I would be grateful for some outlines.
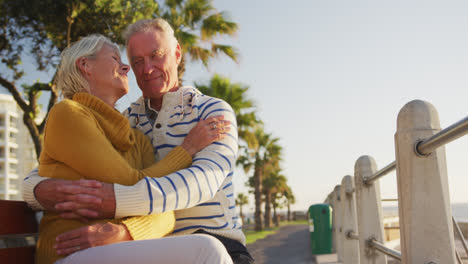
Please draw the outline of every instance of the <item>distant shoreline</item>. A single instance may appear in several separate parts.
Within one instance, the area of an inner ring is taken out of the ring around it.
[[[466,223],[468,224],[468,203],[452,203],[451,205],[452,209],[452,213],[458,223]],[[396,206],[383,206],[384,215],[388,215],[389,216],[394,215],[398,215],[398,206],[394,205]],[[467,232],[468,230],[468,226],[467,227]]]

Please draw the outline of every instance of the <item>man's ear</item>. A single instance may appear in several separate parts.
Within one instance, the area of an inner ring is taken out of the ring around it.
[[[77,67],[83,75],[83,76],[87,77],[86,76],[90,75],[91,71],[91,67],[89,59],[85,57],[79,57],[75,62],[75,63]]]
[[[178,66],[181,61],[182,57],[182,53],[181,48],[178,42],[176,48],[175,52],[177,53],[175,53],[177,62],[177,64]]]

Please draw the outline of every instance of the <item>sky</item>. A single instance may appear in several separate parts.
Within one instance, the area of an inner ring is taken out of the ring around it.
[[[238,65],[224,56],[213,62],[208,69],[199,64],[189,62],[184,79],[186,85],[207,82],[215,72],[229,78],[233,82],[250,86],[249,96],[256,101],[260,118],[264,121],[266,130],[279,138],[284,152],[282,166],[296,197],[295,210],[306,210],[312,204],[321,203],[345,175],[353,175],[355,162],[361,155],[371,155],[380,169],[395,160],[394,137],[398,112],[409,101],[419,99],[429,102],[438,110],[442,129],[466,117],[468,108],[468,2],[452,0],[439,1],[425,0],[368,0],[293,0],[289,1],[267,0],[213,0],[216,10],[228,12],[230,18],[240,26],[235,37],[218,39],[223,43],[235,46],[241,55]],[[468,202],[468,135],[446,146],[451,203]],[[380,180],[382,198],[397,198],[397,192],[395,172]],[[130,93],[119,101],[118,106],[122,109],[141,94],[131,73],[130,76]],[[244,183],[248,178],[239,167],[234,181],[237,191],[247,193]],[[253,211],[253,196],[249,195],[251,202],[246,210]]]

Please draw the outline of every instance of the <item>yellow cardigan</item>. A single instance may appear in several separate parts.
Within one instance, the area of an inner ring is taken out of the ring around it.
[[[133,185],[146,176],[153,177],[160,177],[187,167],[191,164],[191,156],[181,147],[176,148],[159,162],[155,163],[153,148],[146,136],[137,130],[131,128],[127,119],[117,111],[93,95],[86,93],[77,93],[71,101],[66,99],[56,105],[51,109],[45,128],[43,149],[39,161],[39,174],[45,177],[75,180],[82,178],[98,180],[103,182],[127,185]],[[174,228],[175,220],[173,211],[160,214],[119,219],[107,219],[95,220],[85,223],[74,220],[63,219],[53,212],[46,212],[40,224],[40,232],[36,254],[36,263],[53,263],[62,257],[57,256],[53,248],[56,236],[65,232],[96,223],[112,222],[125,224],[134,240],[159,238],[171,232]]]

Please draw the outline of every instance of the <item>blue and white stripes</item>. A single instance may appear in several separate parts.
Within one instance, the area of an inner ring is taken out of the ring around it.
[[[180,145],[186,136],[199,120],[222,114],[232,125],[229,136],[212,144],[196,154],[191,167],[160,178],[147,178],[136,185],[133,193],[138,192],[147,193],[141,199],[142,205],[140,214],[158,213],[170,210],[175,210],[176,220],[175,234],[184,234],[191,233],[201,228],[211,232],[235,239],[244,242],[244,236],[239,229],[241,225],[235,209],[235,200],[232,182],[232,177],[238,149],[236,123],[235,114],[227,103],[219,99],[201,95],[198,90],[190,87],[182,87],[178,91],[165,94],[163,101],[163,105],[153,126],[146,116],[145,101],[141,98],[127,109],[124,113],[129,119],[131,125],[146,134],[151,140],[157,160],[159,160],[169,153],[174,147]],[[135,199],[135,197],[120,197],[119,194],[132,193],[128,187],[116,186],[117,211],[119,216],[136,215],[136,211],[129,212],[119,211],[119,205],[130,199]],[[127,191],[119,191],[119,188],[127,188]],[[122,209],[131,207],[122,205]]]

